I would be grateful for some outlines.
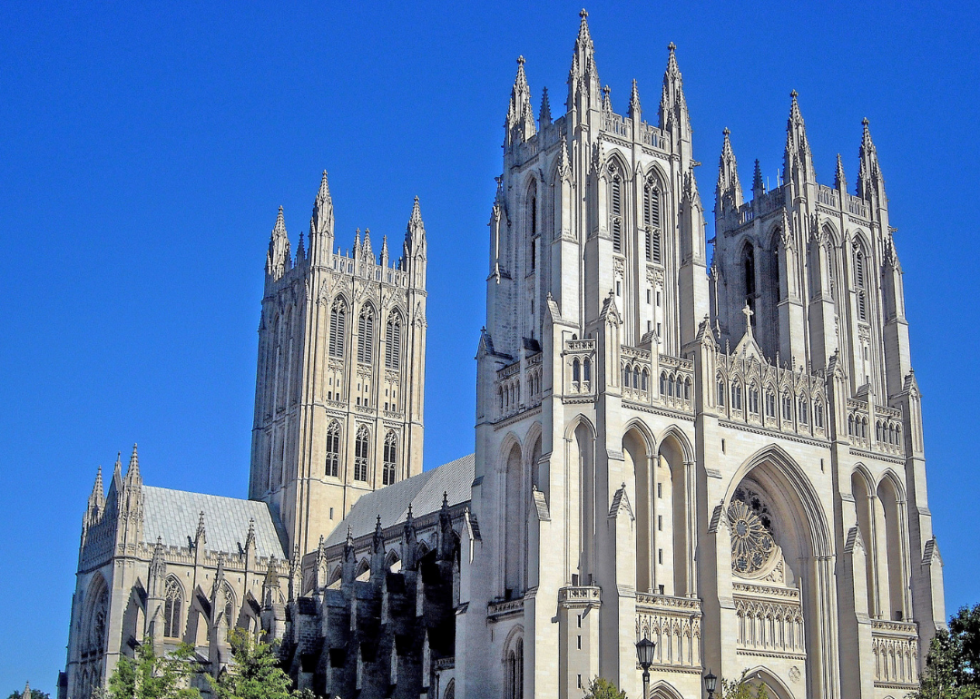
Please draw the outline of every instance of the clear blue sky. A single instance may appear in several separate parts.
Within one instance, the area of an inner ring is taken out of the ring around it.
[[[580,5],[498,2],[477,10],[455,2],[418,8],[318,2],[302,6],[4,2],[0,7],[0,229],[4,238],[0,292],[4,319],[0,351],[0,482],[5,503],[0,531],[0,597],[4,604],[0,651],[0,691],[31,685],[53,693],[65,653],[81,516],[96,470],[139,441],[143,476],[151,484],[237,496],[246,494],[258,316],[265,247],[280,204],[293,242],[306,225],[322,169],[329,170],[340,242],[349,247],[356,226],[401,239],[415,194],[420,198],[430,246],[426,463],[427,468],[473,450],[474,361],[483,308],[487,228],[507,101],[520,53],[537,102],[547,85],[556,117],[561,111]],[[611,86],[615,109],[624,113],[634,77],[647,115],[655,114],[668,41],[676,42],[694,129],[702,195],[711,209],[722,128],[730,127],[743,182],[750,182],[754,157],[773,181],[781,165],[790,89],[798,90],[820,180],[831,184],[838,151],[854,187],[862,117],[868,116],[881,160],[903,267],[914,364],[924,396],[930,501],[945,565],[948,610],[980,600],[977,501],[980,490],[975,443],[978,421],[977,194],[980,190],[978,16],[975,3],[792,3],[656,3],[590,6],[600,78]]]

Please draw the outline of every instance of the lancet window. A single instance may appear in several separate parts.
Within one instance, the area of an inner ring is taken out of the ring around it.
[[[660,211],[660,193],[652,176],[650,176],[644,184],[643,215],[646,232],[646,261],[658,264],[662,264],[662,251]]]
[[[342,298],[337,298],[331,306],[330,325],[329,356],[341,358],[344,356],[344,337],[346,329],[346,317],[347,313],[346,304]]]
[[[623,188],[623,183],[622,176],[614,167],[611,171],[609,208],[610,212],[610,224],[612,235],[614,252],[623,252],[623,204],[622,200]]]
[[[392,313],[390,316],[386,325],[386,337],[385,364],[386,368],[396,370],[400,368],[401,348],[401,317],[396,313]]]
[[[338,477],[340,448],[341,427],[339,421],[333,420],[329,426],[327,431],[326,446],[326,454],[325,475],[334,477]]]
[[[865,259],[864,252],[859,244],[855,244],[853,250],[853,259],[854,283],[856,291],[857,312],[859,320],[863,321],[867,321],[867,299]]]
[[[374,333],[374,309],[370,306],[365,306],[362,310],[358,322],[358,335],[357,358],[358,362],[370,364],[372,360]]]
[[[396,448],[397,438],[394,431],[389,431],[385,438],[383,458],[383,468],[382,479],[383,485],[390,485],[395,482],[397,447]]]
[[[180,637],[181,630],[183,599],[183,592],[179,582],[175,578],[171,577],[166,580],[165,593],[164,618],[164,636],[168,638],[175,638]]]
[[[355,443],[354,480],[359,481],[368,481],[368,469],[369,447],[370,436],[368,428],[362,425],[357,431]]]

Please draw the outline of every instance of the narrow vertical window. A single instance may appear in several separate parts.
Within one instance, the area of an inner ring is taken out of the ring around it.
[[[368,481],[369,433],[368,427],[362,425],[359,429],[356,436],[355,447],[354,480],[359,481]]]
[[[372,306],[365,306],[362,310],[358,322],[358,337],[357,360],[361,363],[371,363],[373,350],[374,328],[374,314]]]
[[[644,196],[643,209],[644,225],[646,229],[646,260],[657,264],[661,264],[661,243],[660,202],[660,192],[656,187],[652,175],[644,184]]]
[[[389,431],[385,438],[383,460],[383,485],[390,485],[395,482],[396,464],[396,435],[394,431]]]
[[[182,614],[182,590],[178,581],[172,577],[167,579],[165,590],[164,625],[164,636],[168,638],[176,638],[180,636]]]
[[[392,369],[396,370],[400,368],[401,346],[401,319],[397,313],[393,313],[389,318],[386,327],[386,335],[385,364],[386,368]]]
[[[610,205],[613,245],[615,252],[622,252],[622,233],[623,229],[622,212],[622,180],[618,172],[613,172],[610,188]]]
[[[341,428],[339,421],[333,420],[329,426],[327,431],[326,446],[326,456],[325,475],[334,477],[338,477],[340,445]]]
[[[342,298],[338,298],[332,305],[330,319],[330,331],[329,352],[330,356],[339,358],[344,356],[344,339],[346,324],[346,304]]]

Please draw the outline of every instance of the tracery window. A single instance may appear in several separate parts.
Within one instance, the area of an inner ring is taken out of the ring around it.
[[[733,411],[741,411],[742,407],[742,389],[741,384],[736,381],[732,384],[731,393],[731,406]]]
[[[779,559],[779,549],[773,537],[771,517],[768,506],[761,496],[743,486],[738,486],[728,510],[731,535],[732,571],[744,577],[755,577],[766,574]]]
[[[358,326],[358,337],[357,360],[361,363],[371,363],[373,352],[374,326],[374,309],[369,305],[363,308],[359,317]]]
[[[582,365],[583,369],[583,378],[585,383],[589,384],[591,380],[591,364],[590,360],[587,356],[583,361]]]
[[[337,298],[332,305],[330,320],[330,336],[328,352],[330,356],[341,358],[344,356],[344,338],[346,330],[346,302],[341,298]]]
[[[725,400],[727,391],[725,383],[722,377],[718,375],[717,380],[717,400],[719,407],[724,407],[726,400]]]
[[[179,582],[175,578],[171,577],[166,580],[165,593],[164,620],[164,636],[168,638],[176,638],[180,637],[182,622],[182,611],[183,593]]]
[[[392,313],[389,317],[386,327],[386,340],[385,363],[386,368],[396,370],[400,368],[401,345],[401,317],[396,313]]]
[[[753,414],[759,414],[759,392],[758,387],[754,384],[752,384],[749,390],[748,397],[748,404],[749,412]]]
[[[765,413],[767,418],[776,418],[776,403],[775,394],[771,391],[767,391],[765,398]]]
[[[799,402],[798,411],[799,422],[802,424],[808,424],[808,401],[805,396],[800,398]]]
[[[333,420],[328,427],[326,441],[326,456],[325,475],[334,477],[338,477],[340,447],[341,427],[339,421]]]
[[[99,652],[104,651],[107,634],[108,612],[109,599],[108,590],[103,585],[93,610],[92,617],[90,644],[90,648]]]
[[[814,401],[814,426],[821,429],[823,428],[823,405],[819,398]]]
[[[396,464],[396,435],[394,431],[389,431],[385,438],[383,458],[383,472],[382,476],[383,485],[390,485],[395,482]]]
[[[224,621],[227,627],[230,628],[234,627],[237,620],[235,612],[236,607],[234,594],[229,586],[226,582],[223,588],[224,604],[223,613],[224,611]]]
[[[357,431],[355,443],[354,480],[359,481],[367,481],[368,475],[369,442],[370,436],[368,428],[363,425]]]

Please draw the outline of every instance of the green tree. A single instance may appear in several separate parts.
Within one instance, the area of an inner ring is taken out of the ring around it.
[[[754,685],[752,681],[754,678],[748,677],[748,669],[745,669],[739,679],[731,681],[722,679],[722,695],[723,699],[769,699],[768,691],[765,684],[761,683]]]
[[[583,699],[627,699],[626,693],[622,691],[614,684],[604,678],[599,677],[595,677],[590,683],[585,695]]]
[[[208,678],[216,699],[292,699],[310,694],[295,693],[291,691],[291,681],[288,675],[281,669],[276,651],[276,646],[257,641],[252,634],[243,629],[231,629],[228,634],[233,661],[216,679]]]
[[[930,644],[926,670],[921,677],[919,690],[912,695],[918,699],[980,699],[980,631],[980,604],[972,608],[962,607],[950,620],[948,629],[939,630]]]
[[[24,692],[15,690],[9,694],[8,699],[50,699],[50,694],[35,689],[25,688]],[[30,697],[23,697],[28,690],[30,693]]]
[[[197,670],[197,665],[193,660],[193,650],[188,644],[182,644],[170,655],[156,656],[148,639],[136,649],[135,659],[121,657],[109,680],[108,687],[105,695],[106,699],[200,699],[199,690],[191,686],[191,681]]]

